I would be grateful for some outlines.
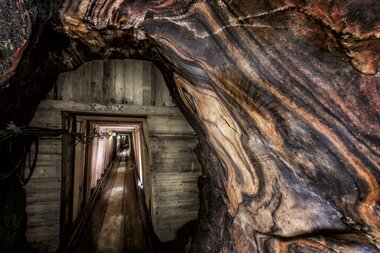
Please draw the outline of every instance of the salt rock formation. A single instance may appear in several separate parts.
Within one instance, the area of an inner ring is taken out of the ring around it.
[[[380,10],[376,0],[320,1],[241,1],[157,1],[65,0],[56,11],[36,46],[25,53],[16,70],[25,42],[6,34],[18,50],[8,51],[0,80],[4,88],[0,91],[1,125],[11,120],[21,123],[29,120],[39,101],[48,90],[59,72],[74,68],[84,61],[96,58],[115,58],[138,57],[154,61],[162,70],[173,96],[196,131],[200,140],[197,153],[204,170],[199,183],[201,194],[200,227],[197,252],[378,252],[380,245],[380,209],[379,205],[380,159]],[[46,55],[43,61],[29,60],[39,56],[36,52]],[[34,28],[38,24],[26,22],[28,29]],[[23,11],[31,15],[33,7]],[[20,119],[21,111],[25,117]]]

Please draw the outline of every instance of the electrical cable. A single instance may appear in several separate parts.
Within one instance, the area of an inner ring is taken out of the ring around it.
[[[22,186],[25,186],[29,181],[32,176],[36,166],[38,153],[39,145],[39,140],[37,139],[33,141],[33,142],[35,146],[34,152],[34,156],[33,163],[31,163],[31,146],[33,145],[29,145],[28,154],[28,159],[29,173],[27,177],[25,179],[25,163],[22,170],[21,177],[21,182]]]
[[[19,139],[24,141],[22,153],[17,163],[13,166],[14,161],[10,161],[11,168],[8,172],[0,173],[0,181],[4,180],[10,177],[18,171],[21,183],[23,186],[27,184],[31,177],[35,169],[37,162],[39,144],[39,140],[50,139],[56,138],[62,135],[66,135],[74,139],[74,144],[91,144],[95,138],[104,139],[104,138],[109,139],[111,135],[107,132],[99,132],[94,128],[90,130],[88,135],[80,133],[71,132],[63,129],[54,129],[37,127],[23,126],[18,127],[12,122],[10,122],[5,130],[0,130],[0,147],[3,146],[9,145],[9,156],[13,160],[13,146]],[[28,155],[28,164],[29,174],[25,179],[25,160]],[[33,163],[31,160],[31,148],[34,143],[34,152]],[[22,164],[23,164],[21,170],[19,170]]]

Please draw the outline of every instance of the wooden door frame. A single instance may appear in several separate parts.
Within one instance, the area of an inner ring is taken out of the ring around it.
[[[73,192],[75,157],[75,143],[74,136],[66,134],[62,136],[62,153],[61,176],[61,197],[60,220],[60,248],[64,248],[69,241],[73,232],[73,222],[72,218],[73,210]],[[76,130],[76,123],[77,119],[84,119],[88,121],[87,127],[93,123],[105,123],[112,126],[113,125],[117,126],[123,124],[134,123],[141,124],[141,131],[147,146],[149,143],[149,135],[147,121],[147,116],[143,115],[107,114],[90,113],[77,111],[62,111],[62,128],[68,130],[65,125],[68,118],[71,119],[71,130],[75,132]],[[92,151],[92,145],[87,145],[85,157],[88,166],[88,161]],[[150,169],[150,155],[149,153],[147,158],[148,162],[147,167],[143,169],[148,170],[149,180],[151,181]],[[84,183],[87,183],[88,179],[88,170],[85,173]],[[150,186],[148,195],[152,196],[152,189],[150,181]],[[71,164],[66,164],[68,159]],[[91,167],[86,166],[86,171]],[[85,189],[84,194],[88,194]],[[151,196],[149,201],[152,201]]]
[[[75,156],[75,141],[74,136],[66,134],[62,135],[62,153],[61,176],[61,192],[60,225],[60,245],[65,245],[68,241],[70,237],[70,233],[72,221],[73,197],[73,176]],[[76,130],[76,123],[75,114],[67,112],[62,112],[62,128],[70,132]],[[66,125],[66,120],[69,119],[69,126]]]

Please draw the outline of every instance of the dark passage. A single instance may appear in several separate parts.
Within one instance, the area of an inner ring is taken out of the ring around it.
[[[144,235],[144,229],[135,185],[135,181],[132,162],[129,155],[130,150],[123,150],[114,163],[98,194],[96,200],[87,217],[80,226],[82,229],[75,237],[75,241],[71,245],[65,252],[105,252],[109,253],[116,252],[149,252]]]

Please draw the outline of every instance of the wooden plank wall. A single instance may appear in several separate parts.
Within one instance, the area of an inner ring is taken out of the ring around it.
[[[155,230],[159,237],[163,241],[167,241],[174,238],[178,229],[188,221],[196,218],[199,205],[199,195],[197,187],[197,181],[201,169],[196,156],[193,151],[198,142],[193,135],[182,135],[160,134],[150,135],[150,145],[152,168],[153,200],[153,213],[152,218]]]
[[[95,61],[84,64],[75,71],[64,73],[60,75],[54,87],[48,95],[46,100],[42,101],[31,123],[32,126],[55,128],[62,128],[61,111],[95,112],[90,105],[94,103],[109,105],[124,106],[122,112],[113,111],[112,114],[131,115],[146,115],[148,123],[151,169],[152,178],[150,183],[145,183],[147,195],[152,196],[150,203],[154,226],[157,233],[161,240],[169,240],[174,238],[176,230],[188,221],[197,218],[198,202],[197,178],[201,173],[200,166],[193,151],[197,142],[195,134],[178,109],[173,103],[163,78],[156,66],[149,62],[133,60],[114,60],[110,61]],[[43,140],[40,144],[40,148],[36,170],[31,180],[27,186],[28,216],[27,238],[32,247],[43,252],[54,252],[59,242],[59,227],[61,183],[61,153],[62,143],[60,138],[52,140]],[[98,106],[96,110],[102,113],[107,113],[107,109]]]
[[[60,138],[56,139],[44,140],[40,142],[38,159],[33,177],[25,187],[27,196],[27,206],[26,210],[28,215],[26,236],[32,248],[38,248],[42,252],[54,252],[59,242],[59,233],[60,215],[61,176],[59,168],[61,167],[61,150],[62,142]]]
[[[61,74],[53,88],[48,95],[48,99],[89,103],[142,105],[163,106],[175,106],[161,74],[156,66],[150,62],[146,61],[130,60],[108,60],[106,61],[94,61],[83,64],[77,70]]]
[[[162,241],[167,241],[174,238],[178,229],[190,220],[197,218],[197,214],[199,207],[199,195],[197,185],[197,180],[200,174],[201,168],[194,151],[198,141],[194,134],[194,131],[184,119],[182,115],[178,116],[164,117],[151,115],[148,119],[151,160],[151,170],[153,190],[152,194],[153,202],[152,222],[156,232]]]

